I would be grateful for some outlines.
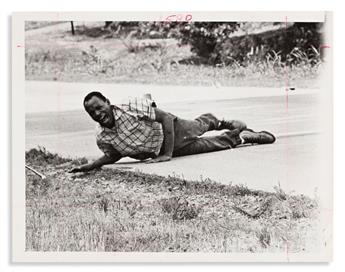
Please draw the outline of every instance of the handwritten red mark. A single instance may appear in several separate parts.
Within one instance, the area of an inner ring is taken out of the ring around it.
[[[323,48],[331,48],[331,46],[329,45],[320,45],[321,50]]]
[[[187,14],[185,18],[185,21],[191,21],[192,19],[192,15],[191,14]]]
[[[166,17],[164,21],[169,22],[188,22],[192,20],[192,15],[190,14],[172,14],[174,15],[170,15]]]

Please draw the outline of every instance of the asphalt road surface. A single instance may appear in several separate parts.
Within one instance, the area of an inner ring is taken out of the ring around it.
[[[211,112],[220,118],[231,119],[239,119],[245,121],[249,127],[255,130],[268,130],[278,136],[276,143],[269,145],[244,146],[230,150],[176,158],[168,162],[153,164],[147,164],[124,158],[113,166],[123,169],[137,170],[147,173],[153,173],[166,176],[173,175],[189,179],[202,181],[208,178],[212,180],[228,184],[242,184],[252,188],[272,191],[276,185],[288,192],[302,193],[310,195],[319,194],[327,178],[328,169],[322,159],[327,151],[322,143],[325,141],[325,132],[322,128],[319,94],[317,90],[296,90],[288,95],[280,89],[271,89],[264,91],[260,89],[229,88],[221,90],[203,88],[200,92],[200,97],[197,96],[197,87],[190,91],[195,95],[177,95],[182,99],[164,99],[164,89],[156,87],[161,91],[154,94],[158,107],[184,118],[194,118],[203,113]],[[95,143],[94,130],[95,124],[82,109],[81,103],[84,93],[76,90],[69,93],[70,99],[66,98],[61,92],[57,92],[61,99],[57,101],[45,88],[48,83],[30,82],[26,91],[26,150],[39,145],[64,156],[77,157],[85,156],[92,159],[102,155]],[[86,86],[74,84],[73,89]],[[138,90],[141,86],[134,86],[133,89]],[[62,99],[69,102],[61,103]]]

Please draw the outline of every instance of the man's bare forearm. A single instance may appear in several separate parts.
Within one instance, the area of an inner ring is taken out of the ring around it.
[[[93,169],[102,167],[104,165],[111,164],[115,163],[118,159],[119,158],[110,157],[103,155],[103,156],[96,160],[90,163],[89,168],[90,166],[91,170]]]
[[[70,172],[86,172],[102,167],[103,165],[112,164],[119,160],[121,158],[119,157],[110,157],[103,155],[103,156],[96,160],[90,163],[82,165],[78,167],[73,168]]]

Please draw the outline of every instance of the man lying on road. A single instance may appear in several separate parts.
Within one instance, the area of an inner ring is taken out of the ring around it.
[[[275,142],[275,137],[270,133],[266,131],[256,132],[247,128],[245,123],[237,120],[226,121],[217,119],[214,115],[207,113],[200,116],[194,120],[188,120],[182,119],[155,107],[150,99],[136,99],[125,104],[116,106],[111,104],[110,101],[99,92],[91,92],[84,98],[84,108],[93,120],[98,123],[97,133],[96,138],[98,147],[105,154],[93,162],[74,168],[69,172],[84,172],[93,170],[107,164],[112,164],[124,157],[129,157],[140,160],[145,160],[149,163],[169,161],[172,157],[189,155],[222,150],[233,148],[245,144],[270,144]],[[227,129],[221,134],[216,136],[202,137],[198,137],[208,131],[217,130],[222,130]]]

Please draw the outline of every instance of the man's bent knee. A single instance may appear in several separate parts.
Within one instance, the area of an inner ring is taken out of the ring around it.
[[[208,125],[208,130],[214,130],[218,129],[219,124],[220,122],[217,117],[216,117],[211,113],[205,113],[207,114],[203,114],[196,118],[195,120],[200,122],[200,121]]]

